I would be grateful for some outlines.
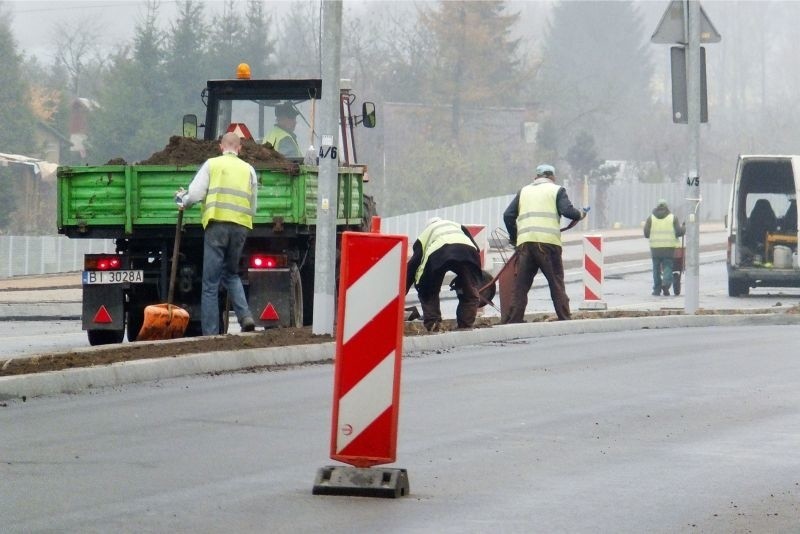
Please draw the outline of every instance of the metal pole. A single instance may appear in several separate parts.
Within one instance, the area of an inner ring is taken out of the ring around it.
[[[338,207],[338,147],[340,84],[340,65],[342,0],[324,0],[322,18],[322,98],[320,104],[319,131],[321,135],[319,158],[319,178],[316,227],[314,299],[312,333],[316,335],[333,334],[335,302],[336,260],[336,223]]]
[[[685,313],[695,315],[699,304],[699,205],[701,198],[700,190],[699,151],[701,101],[700,66],[700,3],[696,0],[686,0],[685,11],[688,15],[688,26],[687,30],[688,44],[686,65],[688,126],[689,133],[688,146],[688,171],[686,183],[686,205],[687,209],[686,226],[686,274]]]

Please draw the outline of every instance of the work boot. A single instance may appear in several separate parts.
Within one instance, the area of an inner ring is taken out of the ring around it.
[[[664,287],[662,288],[663,292],[664,297],[665,296],[669,296],[670,294],[669,287]]]
[[[427,330],[430,332],[438,332],[442,331],[442,325],[440,321],[436,321],[429,325],[431,326],[426,326]]]
[[[244,318],[241,322],[240,326],[242,332],[253,332],[255,329],[255,323],[252,317],[250,316]]]
[[[654,291],[650,294],[653,296],[659,296],[660,294],[661,293],[657,290],[652,290]]]

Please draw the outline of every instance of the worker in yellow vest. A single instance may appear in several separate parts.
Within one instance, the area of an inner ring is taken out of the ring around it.
[[[543,164],[537,167],[535,180],[521,189],[506,209],[503,216],[510,242],[516,246],[517,262],[510,308],[507,316],[501,317],[503,323],[523,323],[530,289],[536,274],[541,270],[548,282],[552,301],[559,321],[571,319],[569,300],[565,290],[560,223],[561,216],[577,221],[585,217],[588,209],[580,210],[573,206],[564,187],[555,184],[554,166]]]
[[[291,158],[302,157],[295,133],[294,132],[297,122],[296,118],[299,113],[295,107],[290,103],[285,103],[275,106],[275,112],[276,122],[265,138],[265,142],[270,144],[272,147],[283,155]]]
[[[670,212],[666,199],[660,199],[645,223],[644,230],[644,236],[649,239],[652,260],[653,288],[652,295],[657,296],[662,294],[667,297],[670,293],[670,288],[673,282],[673,261],[676,248],[681,246],[679,238],[685,234],[685,225],[679,224],[678,219]]]
[[[442,319],[439,296],[446,272],[454,272],[459,280],[457,295],[459,303],[456,312],[457,328],[468,329],[473,327],[476,318],[480,298],[478,287],[482,277],[479,249],[467,228],[458,223],[433,216],[428,222],[425,228],[413,245],[413,253],[407,264],[406,293],[410,290],[412,284],[416,286],[423,314],[423,323],[428,331],[440,331]]]
[[[201,321],[203,335],[219,335],[219,289],[221,284],[226,288],[242,331],[246,332],[255,330],[255,323],[248,306],[238,268],[246,237],[252,228],[252,222],[256,207],[258,181],[256,173],[252,166],[238,157],[242,142],[237,134],[230,132],[223,135],[220,142],[221,156],[208,159],[199,169],[189,186],[188,191],[181,188],[175,195],[181,209],[202,201],[202,223],[204,230],[203,272],[202,276]]]

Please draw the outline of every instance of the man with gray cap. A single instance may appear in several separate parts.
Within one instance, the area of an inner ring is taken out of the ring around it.
[[[294,130],[296,129],[298,110],[289,102],[276,105],[275,110],[276,122],[265,138],[265,142],[271,144],[273,148],[285,156],[291,158],[302,157]]]
[[[661,294],[668,297],[673,281],[673,260],[676,248],[680,247],[680,242],[678,238],[685,234],[685,225],[679,224],[678,219],[670,212],[666,199],[660,199],[645,223],[644,230],[644,236],[649,239],[652,260],[653,288],[652,295],[657,296]]]
[[[565,288],[562,255],[560,220],[562,216],[577,221],[585,218],[587,209],[579,210],[573,206],[564,187],[555,184],[554,166],[543,164],[537,167],[535,180],[521,189],[504,212],[503,219],[508,232],[510,243],[516,245],[517,262],[510,308],[507,316],[501,317],[501,323],[523,323],[528,300],[528,295],[535,276],[540,269],[548,281],[552,301],[559,321],[571,319],[568,297]]]

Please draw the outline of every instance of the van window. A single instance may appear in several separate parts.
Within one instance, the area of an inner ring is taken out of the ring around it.
[[[787,211],[790,202],[794,197],[796,195],[763,193],[757,193],[753,194],[747,194],[745,201],[746,218],[751,218],[754,206],[759,199],[766,199],[771,207],[774,214],[778,217],[782,216]]]

